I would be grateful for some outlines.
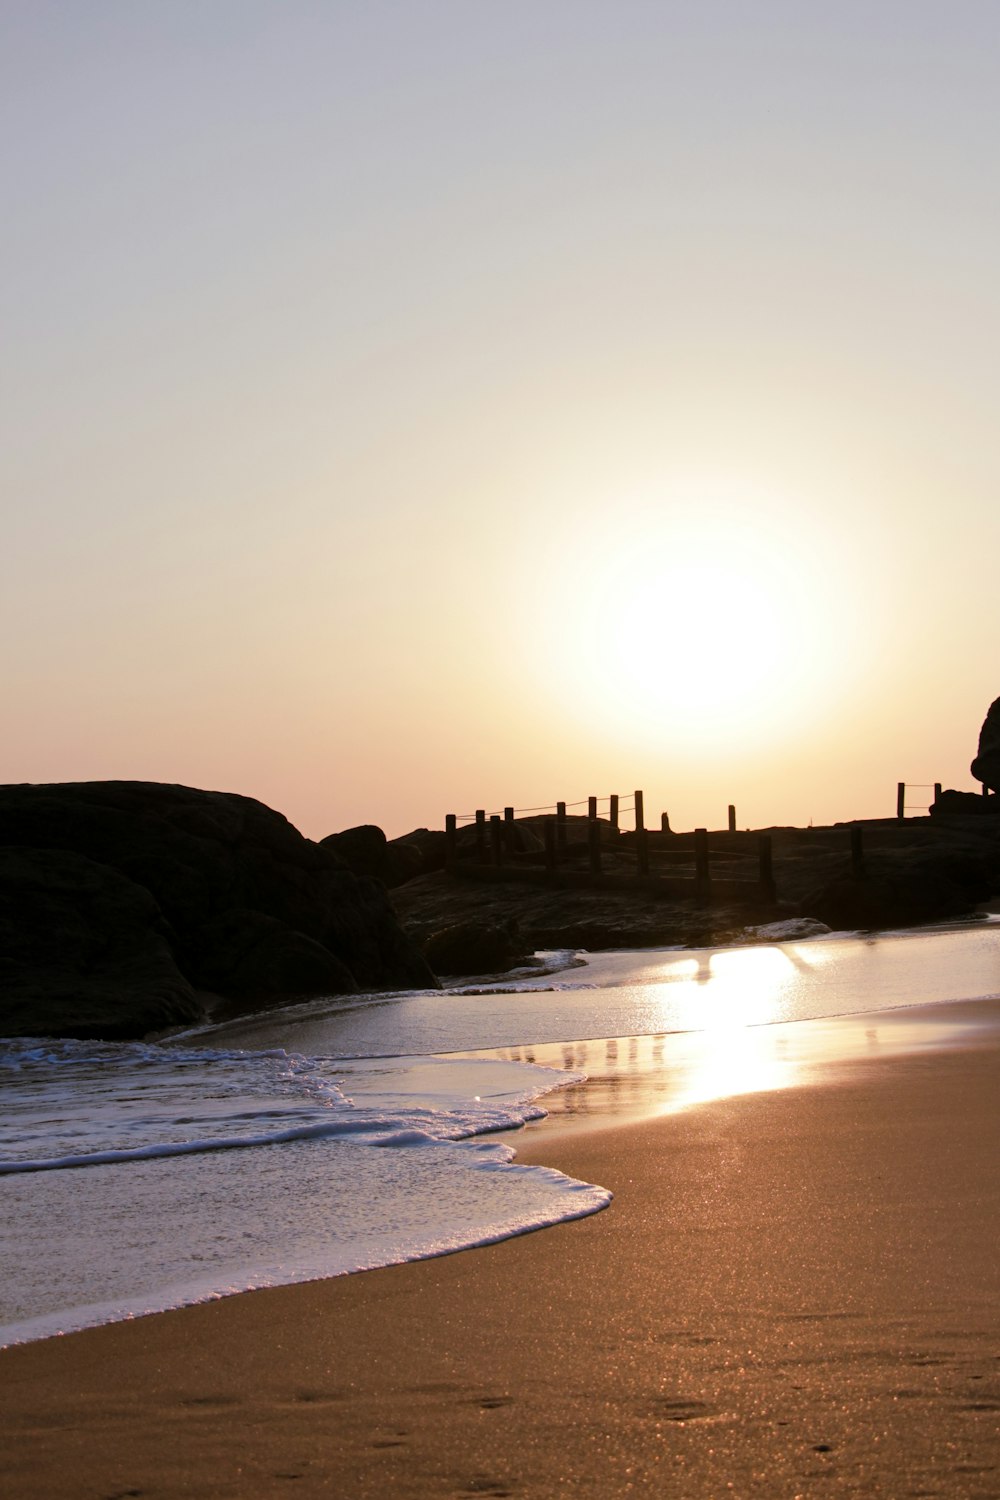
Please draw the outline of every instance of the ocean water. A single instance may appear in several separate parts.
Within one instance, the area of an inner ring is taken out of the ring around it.
[[[1000,994],[1000,924],[986,922],[974,928],[783,942],[738,949],[545,956],[544,971],[436,992],[314,1001],[148,1044],[21,1040],[0,1042],[0,1344],[24,1341],[251,1288],[320,1278],[483,1244],[600,1210],[611,1200],[602,1185],[580,1183],[548,1168],[518,1165],[514,1152],[520,1132],[675,1110],[723,1094],[798,1084],[830,1061],[943,1041],[941,1021],[922,1026],[919,1008],[931,1002],[972,1000]],[[956,1003],[948,1012],[956,1036],[976,1018]]]
[[[344,1063],[285,1051],[27,1040],[0,1046],[0,1199],[0,1343],[18,1342],[243,1290],[340,1274],[485,1243],[598,1210],[610,1200],[603,1187],[577,1182],[547,1168],[517,1166],[511,1147],[490,1137],[545,1115],[536,1100],[568,1080],[565,1073],[512,1061],[426,1058]]]

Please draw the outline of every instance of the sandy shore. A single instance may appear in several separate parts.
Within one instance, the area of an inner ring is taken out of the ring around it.
[[[485,1249],[333,1281],[263,1292],[0,1352],[0,1486],[6,1496],[537,1496],[804,1497],[824,1495],[998,1497],[1000,1489],[1000,1004],[978,1006],[985,1023],[960,1048],[850,1064],[815,1086],[725,1100],[658,1120],[600,1130],[531,1134],[520,1156],[614,1188],[616,1203],[601,1215]]]

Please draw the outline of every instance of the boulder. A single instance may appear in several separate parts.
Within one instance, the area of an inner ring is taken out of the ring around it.
[[[796,917],[749,927],[745,930],[746,941],[757,943],[782,943],[822,936],[829,933],[831,929],[824,923],[815,919],[806,917]]]
[[[190,998],[193,988],[279,1001],[294,995],[435,985],[435,981],[415,942],[403,933],[380,880],[354,874],[334,850],[306,840],[283,816],[255,800],[237,795],[155,783],[98,782],[80,784],[0,786],[0,847],[75,855],[123,879],[149,905],[149,935],[141,940],[136,922],[131,923],[135,945],[146,943],[148,963],[161,963],[165,951]],[[77,975],[79,996],[92,994],[90,962],[72,934],[103,928],[83,893],[67,891],[53,919],[63,975]],[[137,991],[130,1010],[125,997],[115,1035],[140,1035],[150,1029],[147,1006],[159,996],[159,979],[146,998]],[[11,950],[24,984],[30,988],[33,960]],[[64,1035],[94,1035],[93,1030],[66,1030],[68,1011],[58,1023]],[[0,998],[0,1032],[10,1030]],[[79,1027],[92,1026],[81,1011]]]
[[[446,861],[446,836],[443,830],[430,830],[426,828],[420,828],[389,842],[389,851],[399,851],[401,875],[405,870],[405,881],[425,874],[444,869]],[[419,857],[419,864],[414,857],[414,850]],[[405,883],[403,879],[398,879],[397,884]]]
[[[383,831],[375,825],[360,825],[328,836],[319,842],[321,847],[328,848],[340,856],[354,873],[378,878],[390,889],[424,873],[427,868],[444,868],[444,834],[421,830],[404,838],[388,841]],[[435,839],[440,841],[439,862],[434,844]]]
[[[387,874],[384,881],[389,888],[394,888],[424,873],[425,864],[423,853],[417,845],[400,840],[389,841],[387,848]]]
[[[863,875],[841,874],[807,894],[801,901],[801,912],[838,930],[873,930],[919,924],[967,915],[991,895],[995,882],[994,868],[989,858],[946,852],[883,852],[866,856]]]
[[[980,732],[977,755],[971,766],[972,775],[994,793],[1000,793],[1000,697],[991,704]]]
[[[325,946],[275,918],[256,911],[234,908],[212,919],[195,932],[192,946],[200,956],[197,965],[200,980],[206,987],[225,995],[249,998],[271,994],[353,993],[359,988],[349,968]]]
[[[950,789],[943,789],[929,809],[931,817],[941,817],[970,816],[975,817],[1000,815],[1000,796],[987,795]]]
[[[503,824],[504,852],[542,854],[545,848],[543,826],[538,820],[514,820],[511,824]],[[477,826],[473,821],[459,826],[456,835],[456,846],[459,857],[467,859],[475,857],[478,845]],[[571,841],[576,838],[585,843],[587,836],[587,819],[567,819],[567,836]],[[490,822],[486,822],[485,829],[485,845],[487,862],[491,857],[491,844],[492,836]],[[444,868],[443,845],[439,868]]]
[[[518,941],[516,923],[471,920],[452,924],[432,934],[425,940],[424,955],[435,972],[455,976],[477,975],[499,973],[525,961],[523,944]]]
[[[386,837],[382,829],[374,825],[361,825],[329,835],[320,841],[320,847],[332,850],[341,858],[354,873],[385,880],[388,862]]]
[[[193,988],[176,963],[171,947],[171,933],[149,891],[110,867],[66,850],[0,847],[0,1030],[2,1034],[121,1038],[195,1021],[201,1013]]]

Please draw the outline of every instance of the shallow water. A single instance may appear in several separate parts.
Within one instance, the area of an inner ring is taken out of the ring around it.
[[[567,1080],[561,1072],[504,1060],[421,1059],[341,1063],[279,1051],[261,1052],[123,1044],[10,1042],[0,1052],[4,1109],[0,1118],[0,1343],[16,1342],[254,1287],[314,1279],[485,1243],[600,1209],[610,1198],[604,1190],[545,1169],[512,1165],[512,1150],[492,1136],[543,1115],[536,1099]]]
[[[723,1095],[801,1084],[833,1064],[961,1039],[977,1017],[956,1003],[1000,994],[1000,924],[883,936],[814,939],[737,949],[599,954],[550,976],[521,975],[494,987],[464,986],[441,992],[317,1001],[170,1039],[162,1045],[0,1042],[0,1195],[0,1343],[28,1339],[254,1287],[309,1279],[446,1252],[599,1210],[610,1198],[601,1186],[575,1183],[554,1171],[510,1163],[517,1129],[570,1128],[670,1111]],[[941,1014],[919,1008],[952,1001]]]
[[[870,936],[844,935],[738,948],[619,951],[587,955],[587,964],[544,977],[513,980],[482,993],[468,987],[381,997],[371,1004],[322,1000],[213,1029],[212,1036],[243,1046],[294,1045],[306,1052],[341,1057],[469,1051],[573,1040],[707,1030],[715,1031],[1000,994],[1000,922],[986,921],[978,926]]]

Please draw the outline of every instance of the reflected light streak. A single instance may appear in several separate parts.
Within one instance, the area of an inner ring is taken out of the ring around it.
[[[714,1047],[722,1046],[724,1034],[789,1019],[798,1014],[798,993],[804,980],[826,959],[822,953],[803,957],[801,945],[762,945],[741,949],[705,950],[693,955],[687,952],[650,971],[646,982],[629,987],[629,1003],[644,1029],[651,1033],[674,1031],[712,1033]]]
[[[718,1098],[791,1086],[797,1081],[797,1065],[777,1051],[769,1025],[787,1012],[782,1000],[797,980],[797,968],[781,947],[763,947],[703,953],[695,962],[695,973],[682,981],[687,991],[680,996],[684,1028],[696,1033],[688,1037],[689,1050],[666,1111]],[[678,991],[672,984],[669,1000],[672,1009],[678,1004]]]
[[[860,1062],[974,1042],[977,1034],[990,1032],[991,1019],[955,1003],[927,1016],[920,1007],[878,1015],[844,1016],[771,1025],[719,1027],[696,1033],[665,1033],[498,1049],[462,1054],[471,1057],[491,1057],[587,1073],[587,1082],[548,1094],[541,1101],[549,1116],[546,1129],[594,1128],[674,1113],[717,1100],[814,1084]]]
[[[776,1045],[776,1040],[767,1028],[734,1027],[727,1029],[717,1028],[690,1038],[686,1056],[676,1061],[670,1098],[658,1112],[672,1113],[697,1104],[740,1095],[792,1087],[804,1081],[802,1059]]]

